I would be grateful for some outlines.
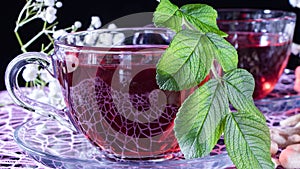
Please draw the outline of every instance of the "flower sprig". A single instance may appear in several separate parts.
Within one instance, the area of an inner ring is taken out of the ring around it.
[[[55,0],[26,0],[26,3],[19,13],[14,30],[15,35],[20,46],[22,52],[27,52],[29,47],[36,41],[41,38],[45,38],[46,43],[41,44],[40,52],[51,55],[54,49],[54,40],[67,33],[75,32],[82,27],[82,23],[79,21],[75,21],[74,24],[68,27],[60,29],[57,29],[58,23],[56,13],[57,15],[57,10],[63,6],[62,2]],[[59,108],[63,108],[65,106],[62,95],[60,90],[59,85],[56,79],[50,75],[48,71],[42,69],[37,65],[26,65],[26,66],[22,73],[22,76],[26,83],[25,87],[33,87],[33,91],[29,95],[30,98],[35,99],[39,99],[39,101],[51,104]],[[21,28],[33,22],[35,20],[41,20],[41,30],[38,32],[26,42],[24,40],[19,33]],[[92,16],[90,25],[87,30],[99,29],[102,25],[100,18],[97,16]],[[47,86],[47,95],[44,89],[45,86]]]

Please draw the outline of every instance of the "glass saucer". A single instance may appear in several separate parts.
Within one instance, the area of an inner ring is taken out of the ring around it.
[[[161,162],[119,162],[107,160],[101,152],[91,145],[83,135],[78,133],[73,132],[54,120],[43,117],[39,118],[30,120],[17,128],[14,133],[14,138],[17,144],[32,158],[48,167],[55,168],[77,169],[120,168],[157,168],[161,169],[202,168],[216,169],[227,168],[234,168],[233,164],[226,152],[224,142],[221,138],[209,157],[187,160],[179,157],[174,159]],[[300,112],[300,95],[295,91],[293,89],[295,77],[293,71],[286,69],[274,89],[266,98],[259,100],[255,100],[255,104],[265,116],[269,127],[280,127],[279,122],[287,117]]]
[[[55,168],[77,169],[114,168],[158,168],[163,169],[170,168],[174,169],[185,168],[208,168],[212,169],[229,168],[234,166],[226,152],[224,143],[222,139],[219,140],[219,143],[212,152],[210,156],[202,158],[188,160],[181,158],[177,158],[160,162],[119,162],[107,160],[96,148],[92,146],[82,134],[73,132],[60,124],[54,120],[42,117],[30,120],[17,128],[14,133],[14,138],[17,144],[32,158],[48,167]]]

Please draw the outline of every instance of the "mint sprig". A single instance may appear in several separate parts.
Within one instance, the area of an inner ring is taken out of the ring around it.
[[[199,87],[185,100],[176,116],[174,131],[182,152],[187,159],[207,156],[212,150],[218,140],[223,134],[228,154],[236,167],[244,169],[251,168],[273,169],[274,165],[271,160],[270,147],[270,136],[268,127],[265,118],[255,105],[252,96],[254,89],[254,80],[252,75],[247,71],[237,67],[238,57],[236,49],[228,42],[223,38],[228,35],[219,29],[216,22],[217,16],[217,11],[205,4],[191,4],[185,5],[180,8],[172,3],[168,0],[161,0],[154,14],[153,21],[157,27],[166,27],[174,30],[176,34],[168,47],[157,64],[157,83],[161,89],[178,91],[195,87],[208,76],[210,72],[213,72],[213,77],[203,85]],[[217,62],[222,67],[222,74],[218,73],[217,68],[213,62]],[[230,105],[234,107],[231,110]]]

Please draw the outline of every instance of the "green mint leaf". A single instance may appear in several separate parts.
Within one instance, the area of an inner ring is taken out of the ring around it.
[[[221,66],[224,71],[226,72],[237,68],[238,60],[238,55],[236,49],[227,41],[223,38],[213,33],[206,33],[207,36],[214,45],[216,50],[215,58],[216,58],[218,62]]]
[[[209,72],[213,62],[213,56],[215,55],[215,51],[214,47],[211,42],[206,35],[199,32],[200,31],[186,30],[182,30],[175,35],[171,43],[162,56],[159,61],[157,65],[157,80],[158,84],[161,89],[170,90],[176,90],[176,91],[190,88],[195,86],[205,79]],[[208,45],[201,45],[206,44]]]
[[[227,113],[230,113],[228,108],[229,104],[227,98],[223,96],[226,95],[224,87],[215,79],[211,79],[189,96],[185,101],[181,107],[178,112],[175,120],[175,124],[174,128],[176,137],[180,146],[181,150],[187,159],[201,157],[208,155],[216,144],[221,135],[223,131],[223,122]]]
[[[254,104],[253,99],[253,93],[255,85],[254,79],[251,73],[244,69],[234,69],[224,75],[224,84],[228,94],[227,95],[231,104],[234,105],[232,106],[238,110],[240,110],[250,112],[254,115],[258,115],[262,118],[264,118],[263,114],[260,112]]]
[[[226,117],[224,137],[227,152],[233,162],[237,168],[246,169],[274,169],[274,165],[272,161],[271,162],[270,147],[269,130],[265,123],[264,119],[260,118],[249,113],[239,113],[231,113]]]
[[[239,168],[273,168],[273,164],[270,157],[270,139],[269,130],[267,126],[263,115],[254,104],[252,96],[254,89],[254,80],[251,74],[243,69],[237,69],[238,58],[236,50],[231,44],[224,39],[227,35],[219,29],[216,23],[217,13],[212,7],[204,4],[190,4],[182,6],[180,9],[168,0],[161,0],[161,1],[155,12],[153,21],[156,26],[167,27],[176,31],[176,34],[171,43],[157,64],[157,82],[160,88],[164,90],[182,90],[196,86],[207,76],[211,69],[216,79],[211,79],[195,91],[185,100],[176,116],[174,129],[177,140],[182,151],[186,158],[193,158],[202,157],[208,155],[225,129],[225,142],[230,156],[235,165]],[[224,73],[222,76],[217,74],[215,65],[211,63],[216,59],[221,66]],[[235,113],[229,113],[229,103],[238,111]]]
[[[254,79],[252,75],[246,70],[238,68],[224,74],[225,85],[228,91],[229,100],[235,105],[241,109],[244,109],[240,107],[244,107],[242,102],[245,98],[249,100],[252,100],[252,97],[255,85]]]
[[[170,2],[169,0],[161,0],[154,13],[153,21],[156,26],[161,27],[167,27],[177,32],[181,30],[182,28],[182,17],[178,7]]]
[[[217,25],[216,18],[217,20],[217,11],[210,6],[209,5],[201,4],[188,4],[181,7],[180,10],[182,12],[182,16],[189,22],[186,24],[191,24],[201,32],[203,33],[212,32],[217,34],[223,37],[225,37],[228,35],[219,29]]]

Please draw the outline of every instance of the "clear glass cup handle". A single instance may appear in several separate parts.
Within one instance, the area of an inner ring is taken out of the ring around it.
[[[36,100],[30,99],[20,88],[17,80],[20,72],[25,66],[31,64],[35,64],[40,66],[50,72],[54,76],[51,72],[50,67],[51,60],[49,56],[43,53],[39,52],[28,52],[19,55],[12,60],[8,65],[6,69],[5,76],[5,82],[6,88],[9,94],[15,103],[22,107],[38,114],[52,118],[56,120],[63,125],[74,131],[77,131],[75,127],[72,124],[66,117],[64,110],[60,110],[48,104],[43,103]]]

